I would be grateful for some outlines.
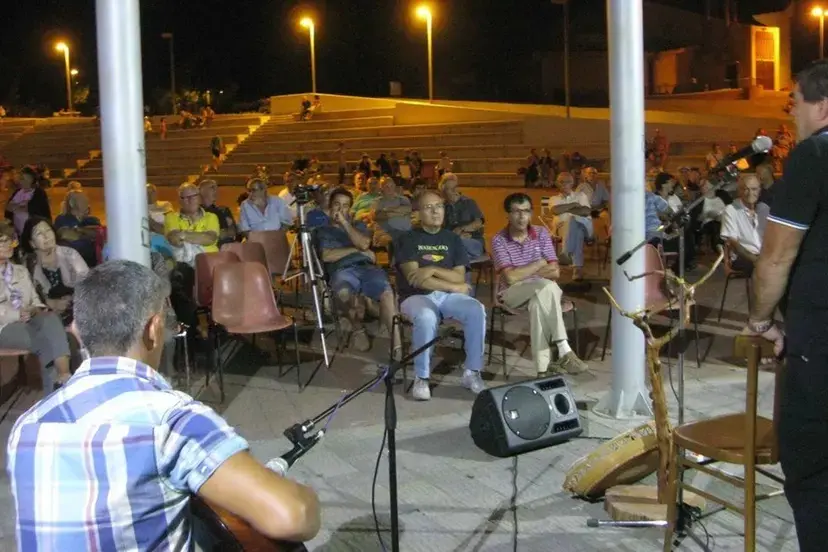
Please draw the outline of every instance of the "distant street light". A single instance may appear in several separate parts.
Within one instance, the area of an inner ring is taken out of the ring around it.
[[[819,59],[823,59],[824,55],[824,24],[826,12],[822,7],[818,6],[812,9],[811,16],[819,18],[820,27],[819,36]]]
[[[80,72],[76,69],[71,69],[70,73],[72,77],[73,76],[77,76],[79,73]]]
[[[170,32],[161,33],[161,38],[169,40],[170,69],[171,89],[172,115],[177,115],[176,87],[175,76],[174,40],[174,35]]]
[[[68,45],[64,42],[58,42],[55,47],[56,51],[63,52],[64,56],[67,94],[67,104],[69,113],[73,112],[72,91],[71,79],[70,60],[70,53]]]
[[[317,90],[316,77],[315,41],[315,25],[313,20],[309,17],[305,17],[300,20],[300,25],[309,30],[311,63],[312,83],[312,93],[316,94]]]
[[[422,5],[417,8],[416,12],[417,16],[426,21],[427,31],[428,64],[429,97],[429,101],[433,102],[434,97],[433,92],[433,49],[432,42],[433,32],[432,25],[433,17],[431,9],[428,6]]]

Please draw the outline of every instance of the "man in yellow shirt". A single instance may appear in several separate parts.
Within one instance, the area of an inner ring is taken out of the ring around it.
[[[188,243],[200,247],[205,252],[218,252],[218,238],[220,234],[220,225],[218,219],[213,213],[207,212],[201,207],[201,198],[199,190],[194,184],[186,183],[179,186],[180,211],[168,213],[165,218],[164,230],[168,241],[175,247],[181,247]]]

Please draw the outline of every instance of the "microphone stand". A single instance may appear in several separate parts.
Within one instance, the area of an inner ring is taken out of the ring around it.
[[[678,253],[679,282],[684,282],[685,274],[685,233],[690,220],[690,212],[705,200],[705,196],[701,195],[669,217],[670,218],[655,230],[666,235],[676,233],[679,242]],[[677,356],[678,388],[677,392],[678,412],[678,426],[683,425],[685,416],[685,380],[684,373],[686,337],[686,327],[685,320],[687,305],[684,285],[679,285],[679,311],[677,335],[679,339],[679,346]],[[609,521],[589,520],[588,525],[592,527],[665,527],[670,520],[642,521]],[[684,503],[682,486],[678,484],[676,534],[683,534],[692,520],[690,506]],[[735,166],[735,160],[712,171],[722,173],[719,180],[713,187],[714,193],[737,179],[739,172]],[[627,262],[636,252],[648,244],[649,240],[645,237],[643,241],[619,257],[615,262],[620,266]]]
[[[307,420],[288,427],[283,433],[294,445],[294,449],[303,448],[302,454],[318,442],[324,432],[324,428],[314,432],[317,425],[327,420],[342,407],[364,393],[372,389],[381,381],[385,381],[385,409],[384,418],[387,435],[390,512],[391,522],[392,552],[399,552],[399,532],[398,491],[396,453],[396,437],[397,415],[393,389],[395,373],[402,367],[427,350],[440,340],[439,335],[399,361],[393,361],[376,376],[342,398],[321,413]]]

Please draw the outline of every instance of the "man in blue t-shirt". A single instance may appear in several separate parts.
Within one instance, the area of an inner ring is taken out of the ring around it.
[[[395,248],[395,261],[403,277],[398,278],[402,312],[413,322],[412,351],[419,348],[435,338],[441,318],[452,318],[462,323],[465,340],[465,367],[461,384],[476,394],[486,388],[480,376],[483,363],[486,311],[481,303],[469,295],[471,288],[466,282],[467,251],[460,235],[442,227],[446,204],[442,196],[432,191],[425,191],[420,199],[421,227],[402,235]],[[414,359],[416,378],[411,391],[416,400],[430,400],[429,382],[432,347]]]
[[[393,318],[398,313],[395,297],[385,272],[375,265],[375,254],[370,250],[371,234],[363,222],[352,222],[349,214],[353,203],[353,195],[344,188],[338,188],[330,192],[328,222],[315,230],[321,252],[321,258],[341,314],[340,329],[347,332],[352,328],[352,343],[355,349],[365,352],[371,347],[360,316],[364,309],[360,302],[363,297],[378,302],[381,322],[391,330]],[[393,348],[395,357],[400,358],[401,350],[399,335],[395,335]]]

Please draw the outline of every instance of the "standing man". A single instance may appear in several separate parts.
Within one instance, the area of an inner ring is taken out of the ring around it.
[[[459,235],[443,227],[445,204],[442,196],[432,191],[425,191],[420,198],[420,212],[422,227],[401,235],[395,257],[402,276],[398,281],[402,313],[413,322],[412,350],[418,349],[433,339],[443,318],[450,318],[461,322],[465,340],[465,367],[461,384],[476,394],[486,388],[480,374],[483,364],[486,310],[481,303],[469,295],[471,288],[466,282],[467,253]],[[416,400],[429,400],[431,396],[429,382],[432,347],[414,359],[416,378],[411,391]]]
[[[773,340],[777,355],[783,352],[787,364],[781,398],[779,428],[780,458],[785,477],[786,496],[793,510],[801,552],[825,551],[824,521],[828,518],[828,292],[828,134],[828,60],[815,62],[799,73],[793,95],[793,114],[800,142],[790,153],[781,181],[774,186],[775,194],[761,252],[754,271],[754,298],[746,332]],[[787,292],[787,306],[782,307],[786,325],[786,339],[773,322],[774,311]]]
[[[530,333],[533,360],[539,377],[546,374],[551,365],[553,372],[581,373],[588,367],[572,350],[568,343],[561,305],[562,292],[556,281],[559,276],[559,268],[552,240],[545,227],[529,225],[532,218],[532,201],[527,194],[515,193],[508,196],[503,203],[510,224],[492,238],[492,250],[495,269],[501,274],[497,297],[506,306],[513,309],[527,307],[530,315]],[[560,360],[550,365],[552,345],[557,347]]]

